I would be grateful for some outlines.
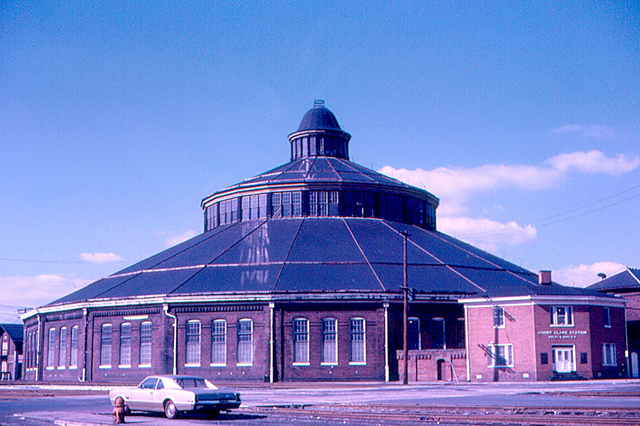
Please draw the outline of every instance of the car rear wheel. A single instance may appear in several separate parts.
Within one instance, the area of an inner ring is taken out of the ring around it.
[[[165,403],[165,405],[164,410],[165,414],[168,419],[174,419],[178,418],[179,413],[173,401],[169,400]]]

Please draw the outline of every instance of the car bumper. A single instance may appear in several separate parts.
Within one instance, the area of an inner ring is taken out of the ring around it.
[[[220,410],[235,409],[240,407],[241,403],[240,401],[231,401],[233,400],[226,401],[200,401],[195,404],[193,411],[209,411]]]

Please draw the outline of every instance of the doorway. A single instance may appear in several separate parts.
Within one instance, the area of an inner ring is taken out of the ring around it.
[[[639,370],[638,353],[636,352],[632,352],[631,355],[631,369],[632,377],[634,378],[638,378],[639,376]]]
[[[440,381],[444,380],[444,376],[445,360],[443,359],[438,359],[437,362],[437,380]]]
[[[574,350],[574,346],[552,346],[553,362],[553,368],[554,372],[561,373],[570,373],[576,371],[575,367]]]

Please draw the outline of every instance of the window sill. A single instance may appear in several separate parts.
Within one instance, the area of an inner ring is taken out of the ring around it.
[[[151,364],[141,364],[137,366],[140,368],[151,368]]]
[[[60,366],[56,369],[60,370],[64,370],[67,368],[64,366]]]
[[[366,362],[349,362],[349,365],[358,366],[362,366],[366,365]]]
[[[77,370],[78,367],[76,366],[71,366],[70,365],[69,370]]]
[[[604,328],[610,329],[613,327],[610,325],[604,325]]]
[[[113,367],[110,365],[101,365],[100,364],[99,369],[110,369]]]
[[[336,366],[339,364],[336,362],[321,362],[321,366]]]
[[[210,367],[225,367],[228,365],[225,363],[212,363],[211,362]]]
[[[131,365],[119,365],[118,368],[123,369],[130,369],[131,367]]]
[[[497,365],[493,366],[488,366],[487,368],[491,369],[498,368],[512,368],[515,366],[513,365]]]
[[[550,324],[550,327],[567,328],[573,328],[576,326],[573,324]]]
[[[252,367],[253,365],[253,363],[237,363],[236,366],[239,367]]]
[[[292,365],[295,366],[310,366],[310,362],[293,362]]]
[[[55,367],[51,366],[47,367],[46,366],[46,370],[47,370],[51,371],[55,369]]]
[[[197,368],[201,367],[201,364],[197,363],[199,364],[185,364],[184,366],[187,368]]]

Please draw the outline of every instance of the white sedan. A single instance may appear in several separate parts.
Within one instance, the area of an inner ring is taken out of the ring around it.
[[[206,379],[190,376],[159,375],[146,377],[137,387],[112,389],[109,394],[111,404],[115,406],[117,397],[123,397],[126,412],[135,411],[164,412],[167,418],[173,419],[178,417],[180,412],[205,412],[209,418],[216,418],[220,411],[238,408],[241,404],[240,393],[220,390]]]

